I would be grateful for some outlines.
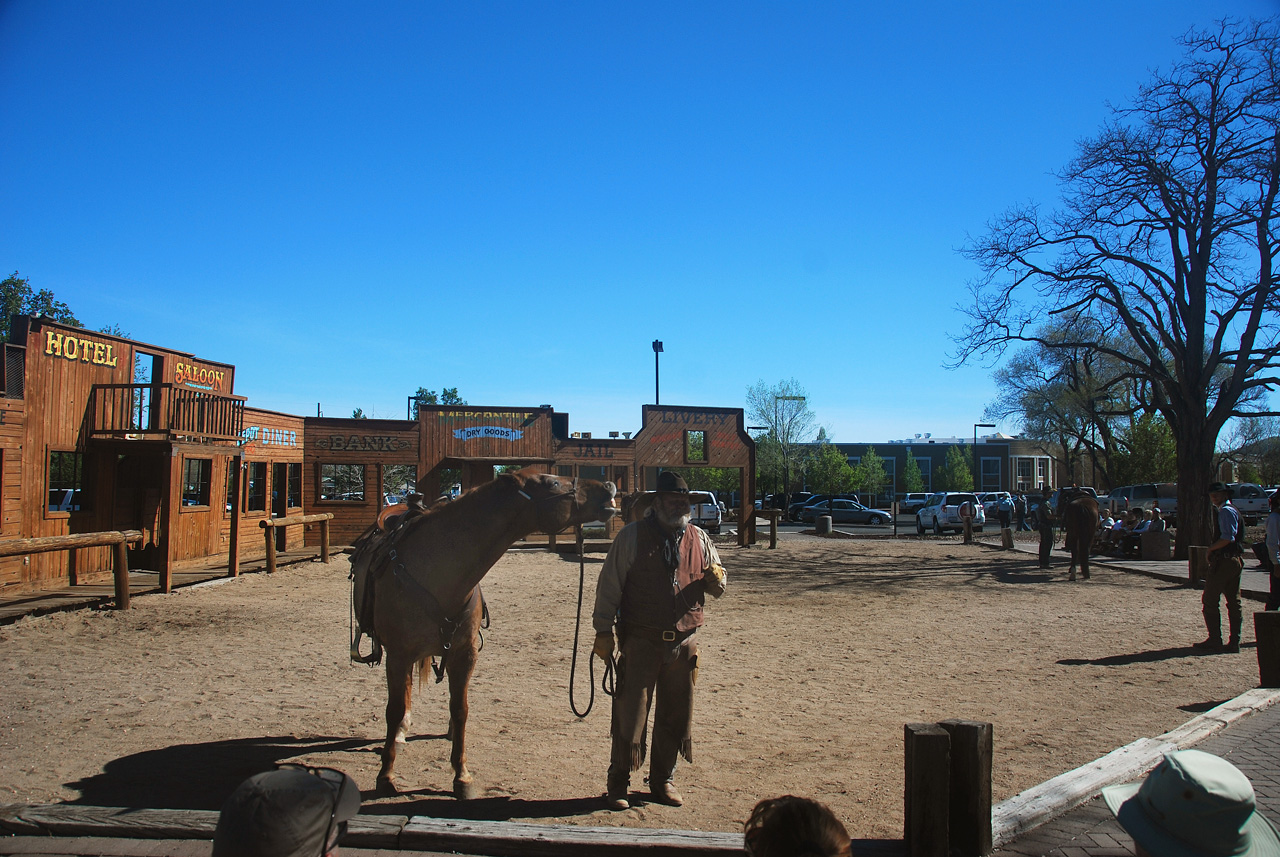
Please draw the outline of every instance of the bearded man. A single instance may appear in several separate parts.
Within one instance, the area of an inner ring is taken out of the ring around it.
[[[676,473],[665,471],[659,474],[655,504],[645,517],[624,527],[615,539],[597,581],[593,623],[597,633],[593,652],[604,661],[613,656],[615,622],[619,655],[612,709],[611,748],[606,797],[610,808],[620,810],[630,807],[630,774],[643,764],[650,707],[655,708],[648,791],[654,801],[680,807],[684,800],[672,783],[678,754],[692,763],[692,718],[693,690],[697,674],[697,630],[703,623],[703,606],[707,592],[718,599],[725,591],[726,579],[718,554],[707,533],[689,523],[691,509],[688,485]]]

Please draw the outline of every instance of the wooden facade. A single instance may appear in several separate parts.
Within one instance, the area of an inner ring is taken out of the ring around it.
[[[143,532],[143,543],[129,548],[130,569],[155,571],[167,590],[175,561],[222,556],[234,559],[266,551],[261,520],[331,511],[330,535],[334,544],[350,544],[387,505],[415,488],[431,498],[459,483],[463,491],[492,479],[497,465],[529,467],[570,477],[612,480],[622,492],[651,488],[661,467],[741,467],[743,496],[754,496],[754,443],[744,430],[742,410],[645,406],[641,431],[633,438],[597,438],[569,433],[569,416],[548,407],[421,406],[417,420],[307,418],[249,407],[234,391],[235,367],[170,349],[60,324],[46,318],[17,316],[11,324],[11,342],[3,345],[4,376],[0,397],[0,540],[131,529]],[[33,589],[95,581],[112,573],[110,547],[0,558],[0,586]],[[319,542],[319,530],[310,525],[272,528],[278,550]]]
[[[376,518],[390,495],[398,499],[404,484],[398,480],[392,485],[388,479],[394,468],[406,469],[413,474],[407,481],[411,489],[418,481],[420,428],[418,422],[401,420],[314,418],[304,419],[307,440],[304,459],[304,499],[309,512],[329,512],[335,514],[329,525],[332,544],[351,544]],[[319,528],[308,524],[307,545],[320,544]]]
[[[238,464],[263,457],[302,464],[302,419],[247,409],[244,398],[234,394],[235,368],[231,365],[197,358],[190,353],[63,325],[46,318],[18,316],[11,325],[11,342],[4,346],[5,385],[0,405],[0,538],[23,538],[130,529],[143,531],[143,543],[129,549],[130,568],[155,571],[167,589],[174,562],[226,553],[234,526],[230,518],[231,497],[227,487]],[[110,548],[91,548],[68,552],[50,552],[0,561],[0,586],[32,589],[93,581],[111,574]],[[284,458],[267,452],[251,437],[245,438],[246,414],[254,414],[256,424],[293,433],[295,450]]]

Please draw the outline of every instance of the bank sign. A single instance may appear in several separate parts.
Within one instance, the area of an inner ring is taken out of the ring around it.
[[[523,435],[522,430],[496,426],[477,426],[453,430],[455,438],[464,441],[480,438],[495,438],[513,441],[521,439]]]

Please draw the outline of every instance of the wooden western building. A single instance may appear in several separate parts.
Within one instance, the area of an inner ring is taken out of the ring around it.
[[[266,549],[259,520],[331,511],[331,541],[349,545],[375,518],[378,510],[416,488],[431,497],[457,486],[463,491],[492,479],[497,465],[530,467],[571,478],[612,480],[622,493],[653,488],[659,469],[712,467],[740,469],[742,496],[754,496],[755,445],[744,429],[743,410],[670,406],[644,406],[641,429],[632,437],[597,438],[569,432],[569,415],[547,406],[420,406],[417,420],[305,418],[251,407],[235,391],[236,367],[182,351],[64,325],[44,317],[14,317],[10,342],[3,345],[4,370],[0,402],[0,540],[119,530],[141,530],[143,542],[129,549],[129,569],[155,572],[167,590],[175,563],[203,558],[250,556]],[[104,580],[112,573],[109,547],[0,558],[0,587],[27,590]],[[319,531],[310,525],[274,529],[277,550],[318,543]]]
[[[128,529],[141,530],[144,542],[130,549],[130,569],[155,571],[166,589],[175,561],[226,554],[235,531],[268,514],[301,514],[302,418],[247,408],[244,398],[234,394],[235,367],[177,350],[59,324],[46,318],[17,316],[11,324],[11,341],[4,346],[4,388],[0,408],[1,538],[23,538]],[[108,547],[0,559],[0,586],[35,589],[108,578],[112,565]],[[290,464],[299,487],[289,494]]]

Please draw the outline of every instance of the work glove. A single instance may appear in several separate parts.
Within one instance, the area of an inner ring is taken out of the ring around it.
[[[610,632],[597,633],[592,652],[603,661],[609,661],[615,648],[614,635]]]
[[[716,563],[711,565],[708,569],[704,570],[704,590],[714,597],[718,598],[724,593],[726,586],[726,575],[723,568],[720,564]]]

